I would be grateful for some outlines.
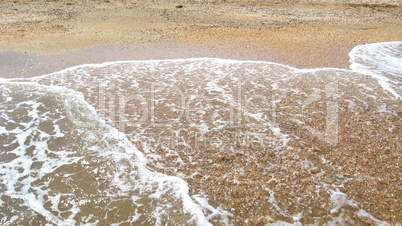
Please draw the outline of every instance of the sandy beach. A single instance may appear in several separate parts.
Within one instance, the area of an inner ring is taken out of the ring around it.
[[[377,1],[362,0],[346,1],[251,1],[222,0],[200,1],[141,1],[112,0],[94,1],[46,1],[0,1],[0,77],[6,78],[19,77],[26,78],[49,73],[77,65],[110,61],[196,58],[202,57],[276,62],[298,68],[333,68],[348,69],[350,64],[348,54],[355,46],[370,43],[402,40],[402,4],[401,0]],[[269,162],[283,163],[280,169],[287,187],[278,192],[284,209],[296,215],[298,210],[293,207],[295,202],[289,193],[304,191],[311,195],[315,194],[315,179],[322,174],[321,181],[330,184],[361,176],[339,189],[354,197],[371,215],[395,225],[402,223],[400,168],[401,160],[401,100],[391,100],[384,96],[384,104],[397,113],[388,117],[376,115],[374,108],[367,106],[362,110],[359,118],[346,110],[348,106],[341,106],[341,127],[349,130],[340,132],[341,146],[332,146],[318,140],[304,137],[298,124],[286,122],[286,115],[290,115],[294,109],[290,108],[303,100],[299,97],[290,98],[281,112],[283,118],[282,131],[298,137],[289,144],[298,151],[297,157],[285,149],[278,152],[261,152],[266,148],[257,146],[248,149],[245,153],[257,158],[251,162],[239,152],[229,156],[223,155],[219,150],[209,147],[206,154],[199,153],[195,154],[183,147],[177,147],[178,153],[203,159],[196,168],[176,166],[160,147],[155,147],[157,153],[164,158],[159,162],[168,166],[165,170],[150,164],[150,168],[169,175],[192,175],[197,171],[209,176],[183,177],[190,186],[190,192],[196,194],[205,192],[212,206],[227,209],[235,215],[229,222],[238,225],[262,225],[273,222],[274,210],[261,208],[269,201],[259,198],[270,195],[262,189],[261,181],[266,181],[271,170],[263,173],[257,165]],[[325,216],[327,210],[322,206],[331,206],[327,194],[311,205],[317,217]],[[349,220],[358,224],[377,224],[373,219],[346,215]],[[334,175],[338,172],[331,166],[319,163],[322,156],[344,169],[342,175]],[[320,170],[303,168],[301,162],[304,158],[321,166]],[[309,87],[309,82],[316,82],[308,78],[292,81],[289,85]],[[217,135],[232,141],[237,132],[229,130]],[[350,98],[360,95],[357,90],[348,90],[344,96]],[[314,223],[316,219],[308,215],[301,223]],[[276,216],[275,220],[290,221],[288,217]],[[355,79],[363,82],[372,81],[362,76]],[[327,218],[319,218],[318,224],[329,222]],[[361,125],[361,121],[374,122],[369,126]],[[361,150],[366,150],[366,157],[360,157]],[[164,132],[150,128],[151,133]],[[222,172],[229,172],[225,178],[221,178]],[[395,129],[392,133],[387,130],[393,125]],[[254,131],[245,125],[244,131]],[[370,180],[365,178],[374,177],[382,179]],[[308,203],[309,197],[305,196],[304,203]],[[200,144],[194,141],[194,147]],[[373,93],[377,88],[373,85]],[[141,151],[141,144],[137,144]]]
[[[301,68],[329,67],[349,68],[348,53],[355,45],[386,41],[398,41],[402,38],[400,1],[348,1],[342,2],[332,1],[173,1],[100,1],[3,1],[0,4],[1,10],[0,29],[1,75],[6,77],[37,75],[54,71],[78,64],[120,60],[151,59],[164,59],[198,57],[213,57],[246,60],[260,60],[277,62]],[[23,70],[33,66],[34,71]]]

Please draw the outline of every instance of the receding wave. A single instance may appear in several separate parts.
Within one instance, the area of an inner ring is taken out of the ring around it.
[[[358,46],[351,53],[352,70],[334,69],[299,69],[271,62],[241,61],[208,58],[173,60],[111,62],[91,65],[81,65],[50,74],[30,79],[13,79],[1,81],[0,130],[2,151],[0,155],[1,217],[5,223],[104,224],[134,223],[165,224],[231,224],[282,223],[335,224],[370,223],[380,225],[400,219],[398,193],[402,183],[394,179],[401,172],[398,164],[401,128],[400,86],[401,71],[399,62],[401,58],[400,43],[383,43],[372,46]],[[384,51],[381,63],[372,51]]]

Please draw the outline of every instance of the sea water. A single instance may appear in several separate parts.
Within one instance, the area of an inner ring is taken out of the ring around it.
[[[97,225],[111,224],[194,225],[256,223],[255,219],[274,224],[324,223],[328,224],[366,222],[381,225],[388,223],[367,209],[348,187],[367,176],[363,173],[350,174],[353,170],[349,165],[336,162],[335,152],[350,146],[360,138],[353,132],[358,122],[348,119],[370,117],[385,121],[392,118],[398,121],[381,123],[381,129],[400,138],[398,133],[402,70],[401,41],[357,46],[350,52],[351,70],[331,68],[299,69],[271,62],[241,61],[210,58],[111,62],[76,66],[65,70],[33,78],[0,80],[0,223],[5,224],[49,224],[64,225],[82,224]],[[253,205],[246,208],[248,199]]]

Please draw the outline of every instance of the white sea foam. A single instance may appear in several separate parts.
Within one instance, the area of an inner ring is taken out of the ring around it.
[[[386,42],[382,43],[376,43],[357,46],[349,53],[351,63],[350,68],[361,73],[372,76],[377,79],[379,83],[383,88],[383,89],[388,91],[397,98],[401,98],[402,92],[402,81],[401,83],[402,75],[402,42]]]

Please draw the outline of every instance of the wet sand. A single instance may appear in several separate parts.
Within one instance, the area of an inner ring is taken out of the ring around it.
[[[160,1],[152,3],[145,1],[66,1],[42,3],[38,1],[2,1],[0,5],[2,11],[0,33],[0,77],[28,77],[48,73],[79,64],[121,60],[211,57],[246,60],[272,61],[300,68],[334,67],[348,69],[348,54],[354,46],[367,43],[402,40],[402,9],[400,1],[384,1],[378,4],[367,1],[350,1],[341,3],[334,1],[268,1],[264,3],[257,1],[211,1],[204,3],[193,1]],[[196,170],[186,167],[178,170],[188,176],[197,170],[211,177],[187,178],[192,194],[205,190],[213,206],[221,205],[236,215],[233,223],[264,224],[273,221],[269,216],[275,213],[274,209],[259,208],[267,201],[259,199],[270,195],[259,182],[269,180],[269,170],[263,174],[257,166],[266,162],[284,163],[271,169],[283,173],[284,182],[289,187],[284,187],[280,198],[286,201],[280,207],[297,214],[290,192],[306,191],[313,195],[317,175],[324,171],[322,180],[329,184],[354,178],[357,172],[360,177],[341,189],[355,198],[365,209],[378,218],[395,224],[402,221],[400,183],[396,179],[401,176],[400,128],[392,133],[386,131],[391,121],[397,127],[401,124],[400,111],[398,116],[377,117],[370,106],[360,112],[360,119],[348,114],[347,109],[342,116],[342,128],[351,124],[350,131],[341,134],[342,146],[335,147],[307,137],[298,137],[291,145],[299,150],[297,157],[285,149],[278,152],[265,152],[263,147],[246,148],[246,153],[256,158],[254,162],[238,153],[232,156],[225,156],[217,149],[210,148],[206,154],[197,153],[197,158],[214,162],[214,168],[205,160]],[[319,160],[321,156],[345,169],[343,175],[334,175],[334,167],[321,164]],[[281,125],[286,133],[299,135],[300,128],[294,122]],[[304,168],[300,159],[306,159],[320,166],[320,170]],[[229,140],[234,139],[235,130],[216,135]],[[314,206],[318,216],[323,215],[331,207]],[[365,221],[355,216],[349,216],[354,222],[372,224],[369,218]],[[330,206],[327,193],[319,204]],[[284,106],[294,106],[298,99],[290,99]],[[178,152],[186,156],[190,150],[177,148]],[[372,126],[364,126],[360,121],[374,121]],[[167,156],[163,163],[175,167]],[[391,100],[388,105],[394,108],[399,104]],[[313,218],[307,218],[305,224],[314,222]],[[287,221],[292,219],[281,217],[276,219]],[[226,177],[221,176],[223,172],[229,172]],[[158,154],[163,155],[164,150],[158,150]],[[291,114],[288,109],[282,115]],[[365,150],[364,158],[361,154],[361,150]],[[371,181],[370,177],[381,178]],[[352,91],[349,96],[358,95]],[[174,175],[178,172],[165,172]],[[298,84],[305,81],[293,81]],[[242,166],[244,171],[238,171]]]

